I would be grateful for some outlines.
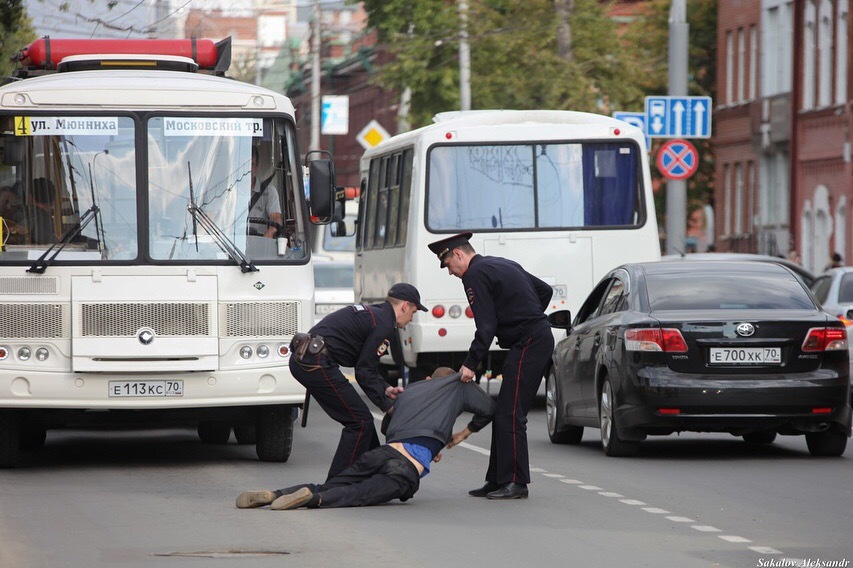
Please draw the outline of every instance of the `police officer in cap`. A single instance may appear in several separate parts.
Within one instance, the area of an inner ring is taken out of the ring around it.
[[[329,480],[354,463],[364,452],[380,446],[371,412],[341,371],[340,366],[355,368],[356,380],[373,404],[383,411],[388,411],[401,388],[388,386],[378,371],[379,359],[384,354],[390,352],[391,342],[397,328],[405,327],[412,319],[415,311],[428,311],[420,302],[420,294],[414,286],[406,283],[398,283],[391,287],[384,303],[373,305],[354,305],[343,308],[326,316],[309,331],[312,349],[305,350],[301,360],[297,360],[298,347],[295,338],[289,366],[293,375],[317,401],[329,416],[344,426],[338,446],[328,473]]]
[[[493,421],[491,451],[485,486],[469,491],[470,495],[492,499],[512,499],[527,498],[530,479],[526,427],[528,411],[537,391],[554,348],[553,334],[544,314],[554,292],[549,285],[527,272],[516,262],[502,258],[478,255],[469,242],[473,234],[469,232],[442,239],[428,245],[451,275],[460,278],[473,313],[476,327],[475,335],[460,371],[464,382],[475,379],[475,370],[487,354],[495,336],[500,346],[509,350],[503,368],[503,382],[497,401],[497,410]]]

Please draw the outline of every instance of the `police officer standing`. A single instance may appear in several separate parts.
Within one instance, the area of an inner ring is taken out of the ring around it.
[[[340,366],[355,368],[356,380],[373,404],[385,412],[390,408],[393,400],[402,389],[388,386],[378,371],[379,358],[390,350],[391,342],[397,328],[406,327],[417,310],[428,311],[420,302],[420,295],[414,285],[399,283],[391,287],[384,303],[373,305],[356,305],[348,306],[326,316],[311,329],[308,335],[298,334],[294,339],[289,367],[293,375],[315,399],[329,416],[344,426],[338,446],[328,473],[329,480],[354,463],[364,452],[380,446],[370,411],[341,371]]]
[[[475,370],[487,354],[492,341],[496,336],[500,347],[509,349],[503,367],[503,382],[497,401],[497,409],[493,423],[491,450],[485,485],[469,492],[470,495],[492,499],[512,499],[527,498],[530,479],[526,430],[527,414],[540,384],[554,347],[553,335],[544,312],[554,292],[551,287],[526,271],[517,263],[503,258],[478,255],[469,243],[472,233],[467,232],[434,242],[428,245],[451,275],[460,278],[473,313],[476,327],[475,335],[460,371],[464,382],[475,379]]]

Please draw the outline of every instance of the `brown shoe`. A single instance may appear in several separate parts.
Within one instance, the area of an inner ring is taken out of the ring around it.
[[[276,499],[276,495],[273,491],[263,490],[256,490],[254,491],[247,491],[238,496],[236,503],[236,507],[241,509],[250,508],[256,508],[271,504]]]
[[[272,510],[289,510],[298,508],[304,506],[311,500],[314,495],[310,489],[306,487],[304,487],[292,493],[283,495],[273,501],[271,507]]]

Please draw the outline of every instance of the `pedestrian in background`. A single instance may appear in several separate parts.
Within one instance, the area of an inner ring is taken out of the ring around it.
[[[477,369],[488,352],[493,339],[497,337],[499,346],[509,350],[503,366],[503,382],[497,401],[497,408],[493,424],[491,450],[485,485],[468,493],[473,496],[495,499],[510,499],[527,498],[530,480],[527,438],[527,414],[540,384],[554,348],[553,334],[544,313],[554,292],[549,285],[524,270],[518,263],[504,258],[478,255],[470,243],[471,232],[452,236],[429,244],[429,249],[438,256],[442,268],[446,268],[450,274],[461,279],[476,325],[475,335],[460,371],[462,381],[473,381]]]
[[[406,327],[417,310],[428,311],[420,302],[420,294],[414,286],[399,282],[390,288],[383,304],[348,306],[326,316],[306,334],[297,334],[291,345],[292,352],[289,367],[293,375],[317,401],[327,414],[345,427],[328,473],[329,480],[351,465],[364,453],[380,445],[370,410],[341,371],[340,367],[354,367],[356,380],[372,403],[385,413],[391,407],[392,401],[404,389],[388,385],[378,371],[380,357],[389,351],[397,328]]]

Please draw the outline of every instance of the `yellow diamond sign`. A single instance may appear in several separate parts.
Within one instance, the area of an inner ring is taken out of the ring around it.
[[[374,119],[368,122],[368,124],[356,135],[356,139],[365,150],[369,149],[374,147],[386,139],[390,138],[390,134],[383,128],[379,122]]]

